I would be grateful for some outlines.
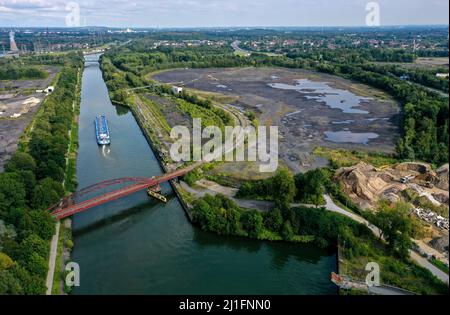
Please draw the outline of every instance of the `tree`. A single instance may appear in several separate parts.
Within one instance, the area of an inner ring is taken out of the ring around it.
[[[15,278],[13,274],[10,271],[6,270],[1,270],[1,267],[0,270],[0,296],[5,295],[18,295],[23,294],[23,290],[19,280]]]
[[[283,224],[283,219],[282,214],[279,208],[275,208],[271,210],[270,210],[265,216],[264,224],[267,229],[274,231],[279,231],[281,227]]]
[[[32,171],[28,170],[18,170],[10,174],[16,179],[16,180],[23,184],[24,187],[26,192],[26,199],[28,202],[31,198],[31,195],[32,191],[36,185],[36,180],[35,175]]]
[[[201,227],[202,229],[211,231],[213,222],[214,220],[214,215],[212,210],[208,202],[203,199],[200,199],[195,201],[194,206],[192,210],[192,214],[194,221],[198,223]]]
[[[46,258],[48,254],[49,248],[49,244],[38,236],[34,234],[31,234],[25,238],[21,243],[17,251],[15,259],[21,263],[21,265],[26,265],[29,260],[34,253],[44,258]]]
[[[36,275],[31,275],[27,270],[20,266],[16,264],[10,270],[14,277],[18,279],[23,289],[23,293],[30,295],[37,295],[44,294],[46,290],[46,287],[44,278],[39,277]]]
[[[18,225],[23,217],[25,212],[25,209],[23,208],[11,208],[7,213],[4,218],[5,222],[9,222],[8,223],[13,225],[14,226],[18,226]],[[15,229],[13,227],[14,235],[16,235],[17,234]],[[1,225],[0,223],[0,227],[1,229]],[[1,224],[1,219],[0,222]],[[19,232],[21,231],[16,231]]]
[[[274,201],[276,206],[279,206],[283,208],[289,207],[293,200],[295,196],[296,192],[296,188],[294,178],[290,172],[286,168],[282,168],[277,171],[275,176],[273,177],[271,186],[272,190],[273,201]]]
[[[287,220],[283,225],[283,227],[281,233],[282,236],[284,240],[289,241],[291,241],[293,238],[295,234],[294,234],[292,226],[289,220]]]
[[[34,172],[36,168],[36,163],[33,158],[32,156],[27,153],[23,152],[18,152],[13,155],[13,156],[7,164],[6,163],[5,170],[6,172],[25,171],[29,171]]]
[[[21,261],[21,265],[29,271],[32,275],[36,275],[43,279],[45,279],[48,269],[48,263],[45,258],[44,258],[37,253],[36,252],[32,252],[30,256],[31,257],[28,257],[26,261]]]
[[[224,235],[241,235],[240,220],[240,213],[239,208],[233,201],[222,195],[219,194],[215,196],[207,195],[204,197],[195,201],[194,206],[191,213],[194,221],[200,224],[202,229]]]
[[[59,201],[62,196],[64,192],[62,185],[55,181],[50,178],[46,178],[41,180],[37,186],[33,189],[31,205],[36,209],[46,209],[54,204]]]
[[[296,192],[294,179],[291,173],[286,168],[280,168],[273,177],[268,179],[245,182],[240,188],[235,197],[242,198],[244,197],[249,198],[254,198],[274,201],[276,206],[282,209],[289,208],[291,202],[292,202]]]
[[[11,173],[1,173],[0,176],[0,218],[4,216],[13,208],[21,207],[25,205],[25,199],[26,193],[23,184],[18,181]]]
[[[0,219],[0,251],[2,248],[2,241],[4,241],[4,239],[14,239],[17,235],[17,234],[13,225],[10,224],[10,225],[5,224],[3,220]]]
[[[12,259],[7,255],[4,253],[0,252],[0,271],[3,270],[9,269],[14,263]]]
[[[59,166],[54,160],[48,160],[48,162],[41,162],[39,165],[37,173],[38,178],[44,178],[48,177],[58,182],[62,182],[64,178],[65,174],[64,169]]]
[[[49,158],[49,153],[48,153],[51,147],[51,144],[49,138],[51,138],[51,134],[39,132],[35,132],[32,137],[29,143],[29,151],[39,165],[40,160],[41,161],[47,161]]]
[[[227,225],[226,230],[226,234],[229,235],[239,235],[241,230],[240,225],[240,218],[241,214],[240,214],[239,210],[233,207],[234,208],[227,209],[226,212]]]
[[[411,237],[414,231],[414,224],[409,216],[410,212],[410,207],[407,203],[399,202],[392,207],[385,203],[381,205],[374,219],[374,224],[380,228],[382,232],[382,235],[386,240],[390,249],[402,258],[407,258],[409,255],[409,250],[412,245]]]
[[[312,203],[317,206],[323,202],[323,195],[325,191],[324,187],[324,183],[328,181],[328,179],[324,171],[320,169],[316,169],[303,174],[297,174],[295,177],[295,185],[297,189],[297,194],[296,199],[304,203]]]
[[[30,231],[45,240],[50,240],[55,232],[55,223],[53,218],[48,212],[39,210],[33,210],[31,211],[26,211],[19,225],[20,229],[23,231]]]
[[[258,238],[263,229],[263,219],[261,214],[255,210],[251,210],[253,211],[248,211],[244,212],[241,216],[241,222],[244,229],[248,234],[249,236],[254,238]]]

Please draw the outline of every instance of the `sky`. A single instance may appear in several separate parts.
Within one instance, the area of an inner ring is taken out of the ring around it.
[[[50,27],[73,26],[145,27],[215,27],[238,26],[365,26],[367,14],[374,13],[373,9],[366,10],[366,5],[372,1],[379,4],[379,22],[380,26],[399,25],[449,24],[449,0],[280,0],[120,0],[16,0],[0,0],[0,27],[24,27],[41,26]]]

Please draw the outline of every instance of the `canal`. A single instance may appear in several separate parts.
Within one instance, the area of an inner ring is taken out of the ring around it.
[[[74,289],[72,294],[336,294],[335,286],[330,282],[330,272],[336,269],[336,255],[308,245],[262,242],[243,238],[223,237],[202,231],[189,222],[180,203],[167,183],[161,186],[164,194],[169,196],[170,201],[163,205],[149,199],[144,191],[73,216],[74,246],[72,261],[79,263],[81,275],[80,287]],[[163,172],[132,114],[127,108],[112,105],[99,66],[97,55],[86,56],[82,81],[81,102],[81,111],[79,119],[79,148],[77,166],[79,189],[107,179],[135,176],[154,176]],[[97,147],[94,131],[94,118],[100,114],[106,114],[111,132],[111,146],[107,148]]]

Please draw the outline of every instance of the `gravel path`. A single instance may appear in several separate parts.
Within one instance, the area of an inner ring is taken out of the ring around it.
[[[52,291],[54,274],[56,261],[57,252],[59,236],[60,224],[59,220],[56,224],[55,234],[52,238],[51,243],[50,253],[49,264],[48,272],[46,280],[46,286],[47,288],[46,295],[52,295]]]

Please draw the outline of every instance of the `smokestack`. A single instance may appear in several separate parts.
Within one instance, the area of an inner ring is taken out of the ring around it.
[[[17,46],[15,41],[14,36],[15,33],[12,30],[9,34],[10,42],[10,51],[15,52],[17,52],[19,50]]]

